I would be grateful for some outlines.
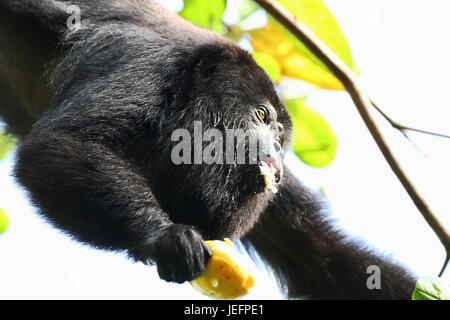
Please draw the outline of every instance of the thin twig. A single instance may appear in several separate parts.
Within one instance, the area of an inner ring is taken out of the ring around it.
[[[280,4],[272,0],[253,0],[257,3],[269,13],[299,40],[319,59],[326,65],[329,69],[342,83],[351,97],[357,109],[380,150],[391,168],[426,221],[436,234],[445,248],[447,255],[450,255],[450,233],[433,213],[399,164],[382,135],[381,131],[369,111],[371,107],[371,100],[364,92],[359,83],[357,75],[332,51],[320,40],[304,25],[298,21],[295,17]]]
[[[391,126],[405,134],[405,131],[412,131],[416,132],[435,136],[450,139],[450,135],[447,135],[439,133],[429,131],[410,127],[402,125],[395,121],[390,117],[383,111],[381,109],[377,104],[376,105],[372,99],[370,101],[373,107],[389,122]]]
[[[394,121],[384,112],[371,100],[371,103],[374,108],[389,122],[391,126],[399,131],[405,138],[406,139],[425,157],[427,157],[427,156],[419,146],[408,136],[407,131],[402,128],[404,127],[399,125]]]

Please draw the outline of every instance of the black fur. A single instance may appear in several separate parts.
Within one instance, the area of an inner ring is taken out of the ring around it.
[[[0,104],[0,111],[11,132],[24,137],[19,147],[15,173],[19,181],[30,193],[31,199],[49,221],[78,240],[103,249],[126,250],[133,259],[157,264],[161,279],[178,282],[195,279],[204,269],[211,252],[202,240],[224,238],[241,239],[250,251],[254,250],[271,266],[289,297],[331,298],[410,299],[415,278],[405,269],[335,230],[319,198],[302,185],[286,169],[277,194],[263,190],[258,168],[248,165],[174,165],[169,157],[174,143],[169,139],[176,128],[192,129],[193,122],[201,119],[204,129],[249,128],[257,132],[263,126],[255,119],[255,107],[269,102],[277,113],[271,115],[270,128],[285,150],[290,142],[291,122],[269,79],[248,54],[232,43],[210,32],[196,28],[149,0],[90,1],[86,0],[64,1],[3,0],[0,4],[1,29],[0,58],[0,96],[5,103]],[[67,13],[63,10],[66,4],[75,4],[81,7],[82,28],[75,31],[66,28]],[[380,266],[382,279],[381,290],[368,290],[366,267],[374,264]]]

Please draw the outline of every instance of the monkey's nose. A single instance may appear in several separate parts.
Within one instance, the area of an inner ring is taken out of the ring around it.
[[[282,148],[281,149],[281,144],[278,140],[274,142],[274,148],[276,152],[281,152]]]

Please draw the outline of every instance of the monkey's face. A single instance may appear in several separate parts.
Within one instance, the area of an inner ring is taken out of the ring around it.
[[[262,69],[243,51],[237,50],[205,62],[205,55],[189,72],[189,76],[184,75],[184,84],[174,100],[177,106],[171,116],[176,118],[179,130],[171,135],[171,157],[172,165],[167,172],[179,183],[171,189],[176,189],[176,199],[182,199],[185,208],[196,211],[197,219],[189,216],[189,220],[184,220],[185,213],[174,207],[173,211],[177,211],[181,222],[197,225],[209,222],[210,226],[217,226],[217,230],[211,237],[223,236],[232,237],[249,229],[277,191],[279,185],[283,180],[283,155],[290,142],[291,122],[286,110],[280,101],[270,80]]]
[[[224,137],[223,142],[224,156],[219,158],[217,164],[223,163],[229,174],[233,176],[236,184],[233,188],[237,190],[241,197],[251,196],[261,193],[276,193],[283,176],[283,157],[287,138],[283,123],[279,121],[277,111],[269,100],[249,101],[244,103],[242,97],[235,96],[225,99],[221,109],[223,120],[217,126]]]
[[[264,182],[264,190],[268,190],[276,193],[278,190],[277,186],[280,182],[283,174],[283,158],[284,150],[282,147],[286,138],[283,124],[278,121],[277,113],[275,109],[268,101],[257,106],[255,113],[255,123],[252,130],[256,136],[254,140],[255,144],[253,146],[251,139],[245,142],[248,147],[248,153],[249,159],[255,159]]]
[[[266,192],[270,194],[277,192],[278,184],[282,181],[283,171],[283,155],[290,142],[291,122],[287,112],[276,93],[273,83],[266,74],[251,58],[245,51],[228,49],[220,52],[218,57],[209,53],[209,59],[204,56],[194,71],[195,78],[192,80],[190,109],[195,114],[194,119],[202,121],[203,128],[207,133],[203,137],[204,143],[210,146],[215,146],[224,152],[218,154],[214,148],[203,148],[203,159],[209,158],[208,164],[222,165],[222,171],[227,173],[222,181],[218,176],[214,181],[220,183],[220,181],[230,184],[230,176],[234,176],[231,189],[236,190],[240,197],[253,195]],[[212,130],[220,134],[218,138]]]

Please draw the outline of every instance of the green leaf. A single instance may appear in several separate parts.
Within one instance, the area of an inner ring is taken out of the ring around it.
[[[345,90],[342,84],[316,56],[300,41],[273,18],[269,18],[268,24],[265,27],[248,31],[252,38],[251,43],[256,52],[261,52],[272,55],[279,63],[283,76],[302,80],[323,88],[331,90]],[[279,0],[279,2],[301,22],[305,25],[334,52],[352,69],[357,71],[354,65],[350,49],[346,39],[339,25],[322,0]]]
[[[412,300],[450,300],[450,286],[444,283],[440,278],[434,277],[426,277],[418,280],[416,284],[415,289],[412,296]]]
[[[326,197],[328,197],[328,195],[326,191],[325,187],[321,186],[319,189],[319,192]]]
[[[12,136],[6,133],[0,129],[0,161],[4,159],[12,149],[13,149],[17,142],[15,138]]]
[[[222,20],[223,14],[226,8],[226,0],[216,0],[212,1],[208,0],[184,0],[184,6],[183,10],[178,14],[185,19],[190,21],[196,25],[200,27],[209,29],[218,33],[223,34],[225,30]]]
[[[282,5],[296,17],[296,19],[305,25],[336,54],[352,69],[354,69],[354,65],[349,45],[339,25],[331,13],[322,0],[278,0]],[[298,50],[304,54],[316,64],[327,70],[326,66],[308,49],[298,40],[291,34],[289,33],[290,38],[294,43]]]
[[[286,106],[292,118],[293,126],[293,144],[292,148],[295,154],[305,163],[313,167],[321,168],[327,166],[333,162],[337,148],[337,139],[333,131],[325,119],[316,111],[307,106],[305,103],[306,98],[304,97],[285,101]]]
[[[274,82],[277,82],[280,78],[282,74],[280,65],[279,64],[276,59],[275,59],[270,55],[265,53],[259,52],[253,52],[252,56],[257,63],[268,75]]]
[[[255,52],[270,55],[280,66],[282,75],[286,77],[303,80],[318,87],[333,90],[343,90],[345,89],[337,78],[326,69],[316,64],[308,57],[298,50],[295,46],[293,42],[289,37],[289,33],[280,24],[271,19],[263,28],[255,29],[248,31],[252,38],[251,43]]]
[[[0,207],[0,234],[4,233],[7,229],[9,220],[8,217],[4,211]]]

